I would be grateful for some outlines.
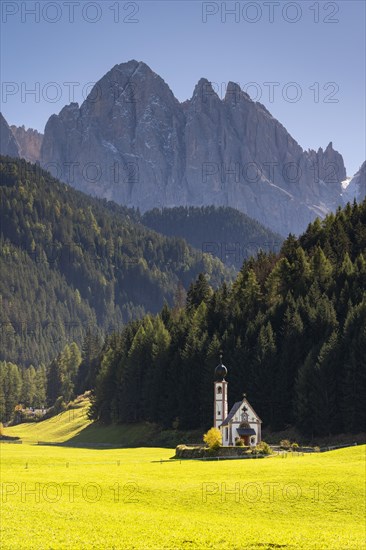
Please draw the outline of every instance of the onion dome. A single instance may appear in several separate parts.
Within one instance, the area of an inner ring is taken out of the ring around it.
[[[216,367],[215,372],[215,380],[218,381],[223,381],[227,374],[227,368],[223,365],[222,360],[222,354],[220,354],[220,364]]]

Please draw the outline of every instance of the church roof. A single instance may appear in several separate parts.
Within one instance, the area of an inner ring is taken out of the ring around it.
[[[223,421],[222,426],[228,425],[228,424],[235,414],[239,408],[242,403],[242,401],[239,401],[234,404],[225,420]]]
[[[260,418],[249,403],[245,397],[243,400],[235,403],[231,409],[228,415],[221,425],[222,426],[227,426],[243,403],[247,403],[251,408],[256,417],[258,418],[259,422],[262,422]]]
[[[242,436],[247,435],[255,435],[256,433],[254,429],[252,428],[237,428],[237,431],[238,435]]]
[[[262,423],[262,420],[261,419],[252,406],[253,405],[250,405],[248,401],[245,398],[244,401],[246,401],[250,406],[255,416],[256,416],[260,423]]]

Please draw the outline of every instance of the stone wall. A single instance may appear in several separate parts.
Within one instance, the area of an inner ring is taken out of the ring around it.
[[[235,447],[237,446],[220,447],[217,449],[211,449],[200,446],[192,447],[184,445],[178,445],[176,448],[176,453],[174,458],[185,459],[199,459],[222,458],[240,457],[241,458],[250,458],[263,457],[259,454],[253,454],[251,448],[247,447]]]

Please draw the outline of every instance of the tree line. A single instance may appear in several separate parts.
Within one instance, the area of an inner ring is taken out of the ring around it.
[[[32,365],[27,367],[19,366],[14,363],[6,361],[0,361],[0,422],[6,423],[15,419],[17,412],[28,409],[48,409],[54,406],[56,402],[66,404],[79,395],[94,386],[99,354],[101,350],[102,342],[98,336],[88,331],[85,337],[81,349],[75,342],[65,345],[64,349],[46,366],[40,363],[36,368]]]

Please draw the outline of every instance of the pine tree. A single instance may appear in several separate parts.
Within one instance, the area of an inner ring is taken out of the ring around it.
[[[30,406],[34,406],[34,402],[36,391],[36,372],[32,364],[29,368],[23,369],[22,374],[22,387],[21,400],[23,405]]]
[[[310,406],[310,415],[314,434],[319,435],[330,435],[337,432],[341,425],[341,419],[339,401],[337,398],[341,384],[341,375],[337,358],[339,354],[339,345],[338,334],[335,330],[323,345],[320,350],[316,364],[313,373],[314,378],[312,382],[312,388]]]
[[[46,406],[46,394],[47,378],[46,369],[45,365],[41,364],[36,370],[35,381],[34,407],[39,408]]]
[[[191,284],[187,294],[187,307],[188,311],[190,311],[195,308],[196,308],[203,302],[207,303],[209,299],[212,295],[212,289],[208,283],[206,276],[202,273],[200,273],[196,282]]]
[[[61,366],[60,361],[61,357],[59,356],[51,362],[48,368],[47,373],[47,386],[46,390],[47,402],[48,406],[52,406],[55,402],[58,397],[62,395],[62,383],[63,383]]]
[[[0,362],[0,383],[3,396],[3,400],[1,407],[3,410],[3,415],[2,422],[7,422],[13,418],[15,406],[20,402],[22,387],[22,378],[18,366],[10,362]]]
[[[274,332],[269,321],[260,328],[257,340],[253,373],[253,403],[255,407],[262,411],[266,411],[264,418],[267,424],[271,425],[274,421],[277,398],[274,391],[275,366],[277,363],[277,351]]]
[[[218,363],[221,349],[220,341],[216,333],[209,344],[208,343],[206,356],[201,366],[200,387],[200,400],[201,406],[199,411],[200,417],[200,425],[206,428],[212,427],[213,411],[213,392],[214,370]]]
[[[288,424],[293,424],[295,420],[293,412],[294,388],[295,379],[298,368],[304,361],[307,347],[306,335],[304,329],[304,325],[296,303],[289,297],[288,302],[289,304],[285,311],[279,337],[279,346],[280,350],[278,372],[275,377],[276,407],[276,413],[274,417],[273,424],[273,429],[283,429]]]
[[[344,331],[343,355],[344,367],[344,382],[342,387],[343,393],[343,406],[344,424],[345,430],[355,432],[364,431],[366,423],[366,415],[364,405],[366,401],[366,294],[364,300],[357,306],[351,309],[346,321]]]
[[[331,262],[328,260],[323,251],[319,246],[317,246],[312,257],[311,262],[311,268],[313,276],[313,280],[317,281],[318,285],[321,290],[325,290],[329,285],[331,281],[332,275],[333,270]]]

